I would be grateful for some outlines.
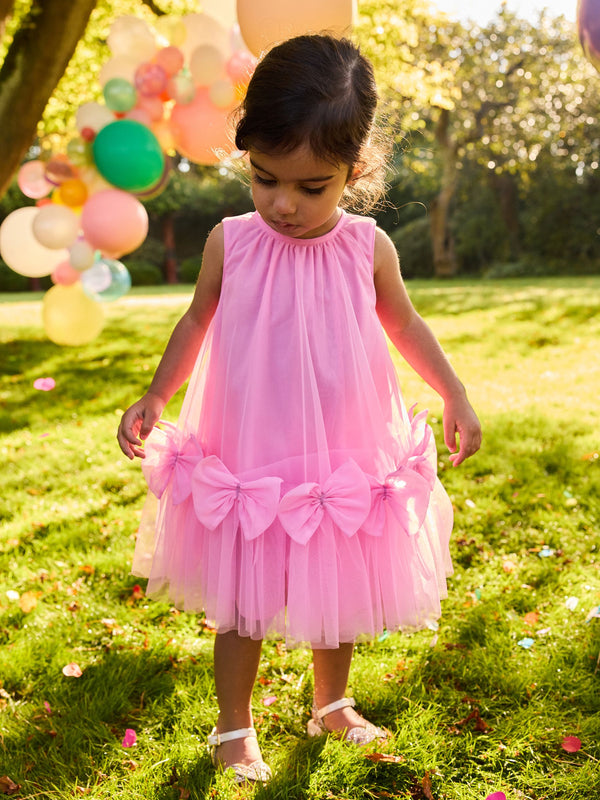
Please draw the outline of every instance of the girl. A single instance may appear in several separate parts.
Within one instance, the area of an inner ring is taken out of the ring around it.
[[[236,145],[249,156],[255,213],[225,219],[209,235],[192,304],[175,328],[147,393],[124,413],[117,437],[127,457],[140,456],[150,488],[160,499],[151,543],[139,536],[133,570],[149,577],[148,591],[191,611],[203,609],[217,627],[214,664],[219,716],[210,739],[215,763],[233,769],[237,781],[269,779],[252,726],[251,699],[263,636],[284,635],[288,641],[310,643],[314,659],[314,705],[308,733],[337,732],[359,745],[387,735],[353,710],[353,699],[344,697],[355,639],[403,627],[418,628],[439,615],[450,567],[448,548],[453,515],[449,501],[436,476],[436,454],[432,434],[421,414],[414,416],[404,408],[384,333],[419,374],[443,397],[444,437],[455,467],[480,447],[480,427],[464,389],[429,328],[413,308],[403,284],[393,243],[371,220],[342,211],[340,203],[361,196],[372,203],[382,192],[384,164],[372,127],[377,99],[372,67],[349,40],[307,34],[287,41],[269,51],[253,73],[236,130]],[[157,425],[167,401],[192,374],[178,425]]]

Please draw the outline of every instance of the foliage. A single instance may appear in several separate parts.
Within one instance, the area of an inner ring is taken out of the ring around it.
[[[390,236],[397,249],[402,273],[405,279],[422,278],[431,278],[434,273],[433,256],[429,231],[429,221],[427,216],[422,216],[397,229]]]
[[[599,794],[600,724],[597,661],[600,644],[600,619],[584,620],[600,601],[597,563],[600,475],[596,430],[598,374],[590,370],[600,333],[600,281],[593,279],[528,282],[410,282],[411,295],[450,353],[485,424],[483,451],[456,470],[450,467],[442,441],[440,400],[405,365],[398,362],[406,400],[430,408],[440,452],[441,477],[450,494],[457,518],[451,550],[455,568],[439,629],[359,644],[351,673],[351,690],[369,719],[389,727],[395,736],[381,754],[350,748],[333,739],[308,741],[303,734],[312,695],[310,653],[270,642],[264,649],[253,709],[263,751],[277,773],[272,786],[249,793],[264,800],[396,798],[482,800],[493,791],[524,800],[577,800]],[[99,339],[84,348],[61,349],[43,337],[37,304],[3,296],[0,311],[3,370],[0,379],[0,450],[4,463],[0,519],[0,772],[21,787],[13,797],[163,800],[240,797],[226,776],[214,774],[203,744],[217,714],[211,670],[213,633],[201,616],[178,612],[166,602],[149,601],[128,571],[145,491],[140,469],[119,455],[114,434],[121,408],[145,390],[170,330],[189,300],[189,288],[180,297],[171,289],[162,304],[155,292],[107,305],[108,326]],[[54,392],[36,392],[32,381],[49,374],[57,380]],[[566,754],[560,743],[566,735],[581,737],[582,750]],[[126,750],[121,744],[126,728],[137,730],[137,745]],[[84,670],[81,678],[66,677],[61,669],[74,661]],[[174,420],[183,396],[179,393],[167,411]],[[528,636],[534,640],[529,650],[518,644]]]

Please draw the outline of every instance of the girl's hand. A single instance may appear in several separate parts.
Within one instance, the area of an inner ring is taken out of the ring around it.
[[[443,420],[444,438],[446,444],[451,453],[450,460],[453,466],[457,466],[480,449],[482,437],[481,426],[474,410],[465,395],[461,395],[446,401],[444,408]],[[459,448],[457,453],[456,435],[459,437]]]
[[[159,396],[149,392],[126,410],[121,419],[117,434],[117,438],[121,449],[128,458],[132,459],[136,456],[144,459],[145,455],[142,445],[143,441],[147,438],[154,426],[159,420],[164,409],[165,403]]]

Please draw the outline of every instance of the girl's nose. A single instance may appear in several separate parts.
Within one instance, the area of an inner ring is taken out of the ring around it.
[[[276,196],[274,201],[274,205],[276,212],[282,215],[288,215],[294,213],[295,209],[295,203],[291,191],[280,187],[276,193]]]

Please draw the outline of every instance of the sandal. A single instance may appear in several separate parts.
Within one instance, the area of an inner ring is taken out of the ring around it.
[[[355,701],[350,696],[331,703],[319,709],[313,704],[311,718],[307,725],[307,734],[312,737],[330,733],[337,733],[327,729],[323,721],[324,717],[333,712],[346,707],[355,707]],[[341,732],[345,741],[348,741],[359,746],[363,746],[372,742],[377,739],[383,740],[388,738],[388,733],[384,730],[365,720],[365,725],[357,726]]]
[[[240,763],[235,763],[227,767],[223,767],[217,756],[217,750],[220,745],[225,742],[248,737],[258,737],[255,728],[243,728],[223,733],[218,733],[216,727],[214,727],[207,739],[211,758],[213,765],[217,768],[222,767],[224,771],[233,770],[236,784],[242,784],[248,782],[255,782],[266,783],[271,779],[272,775],[271,769],[262,759],[258,759],[248,765]]]

